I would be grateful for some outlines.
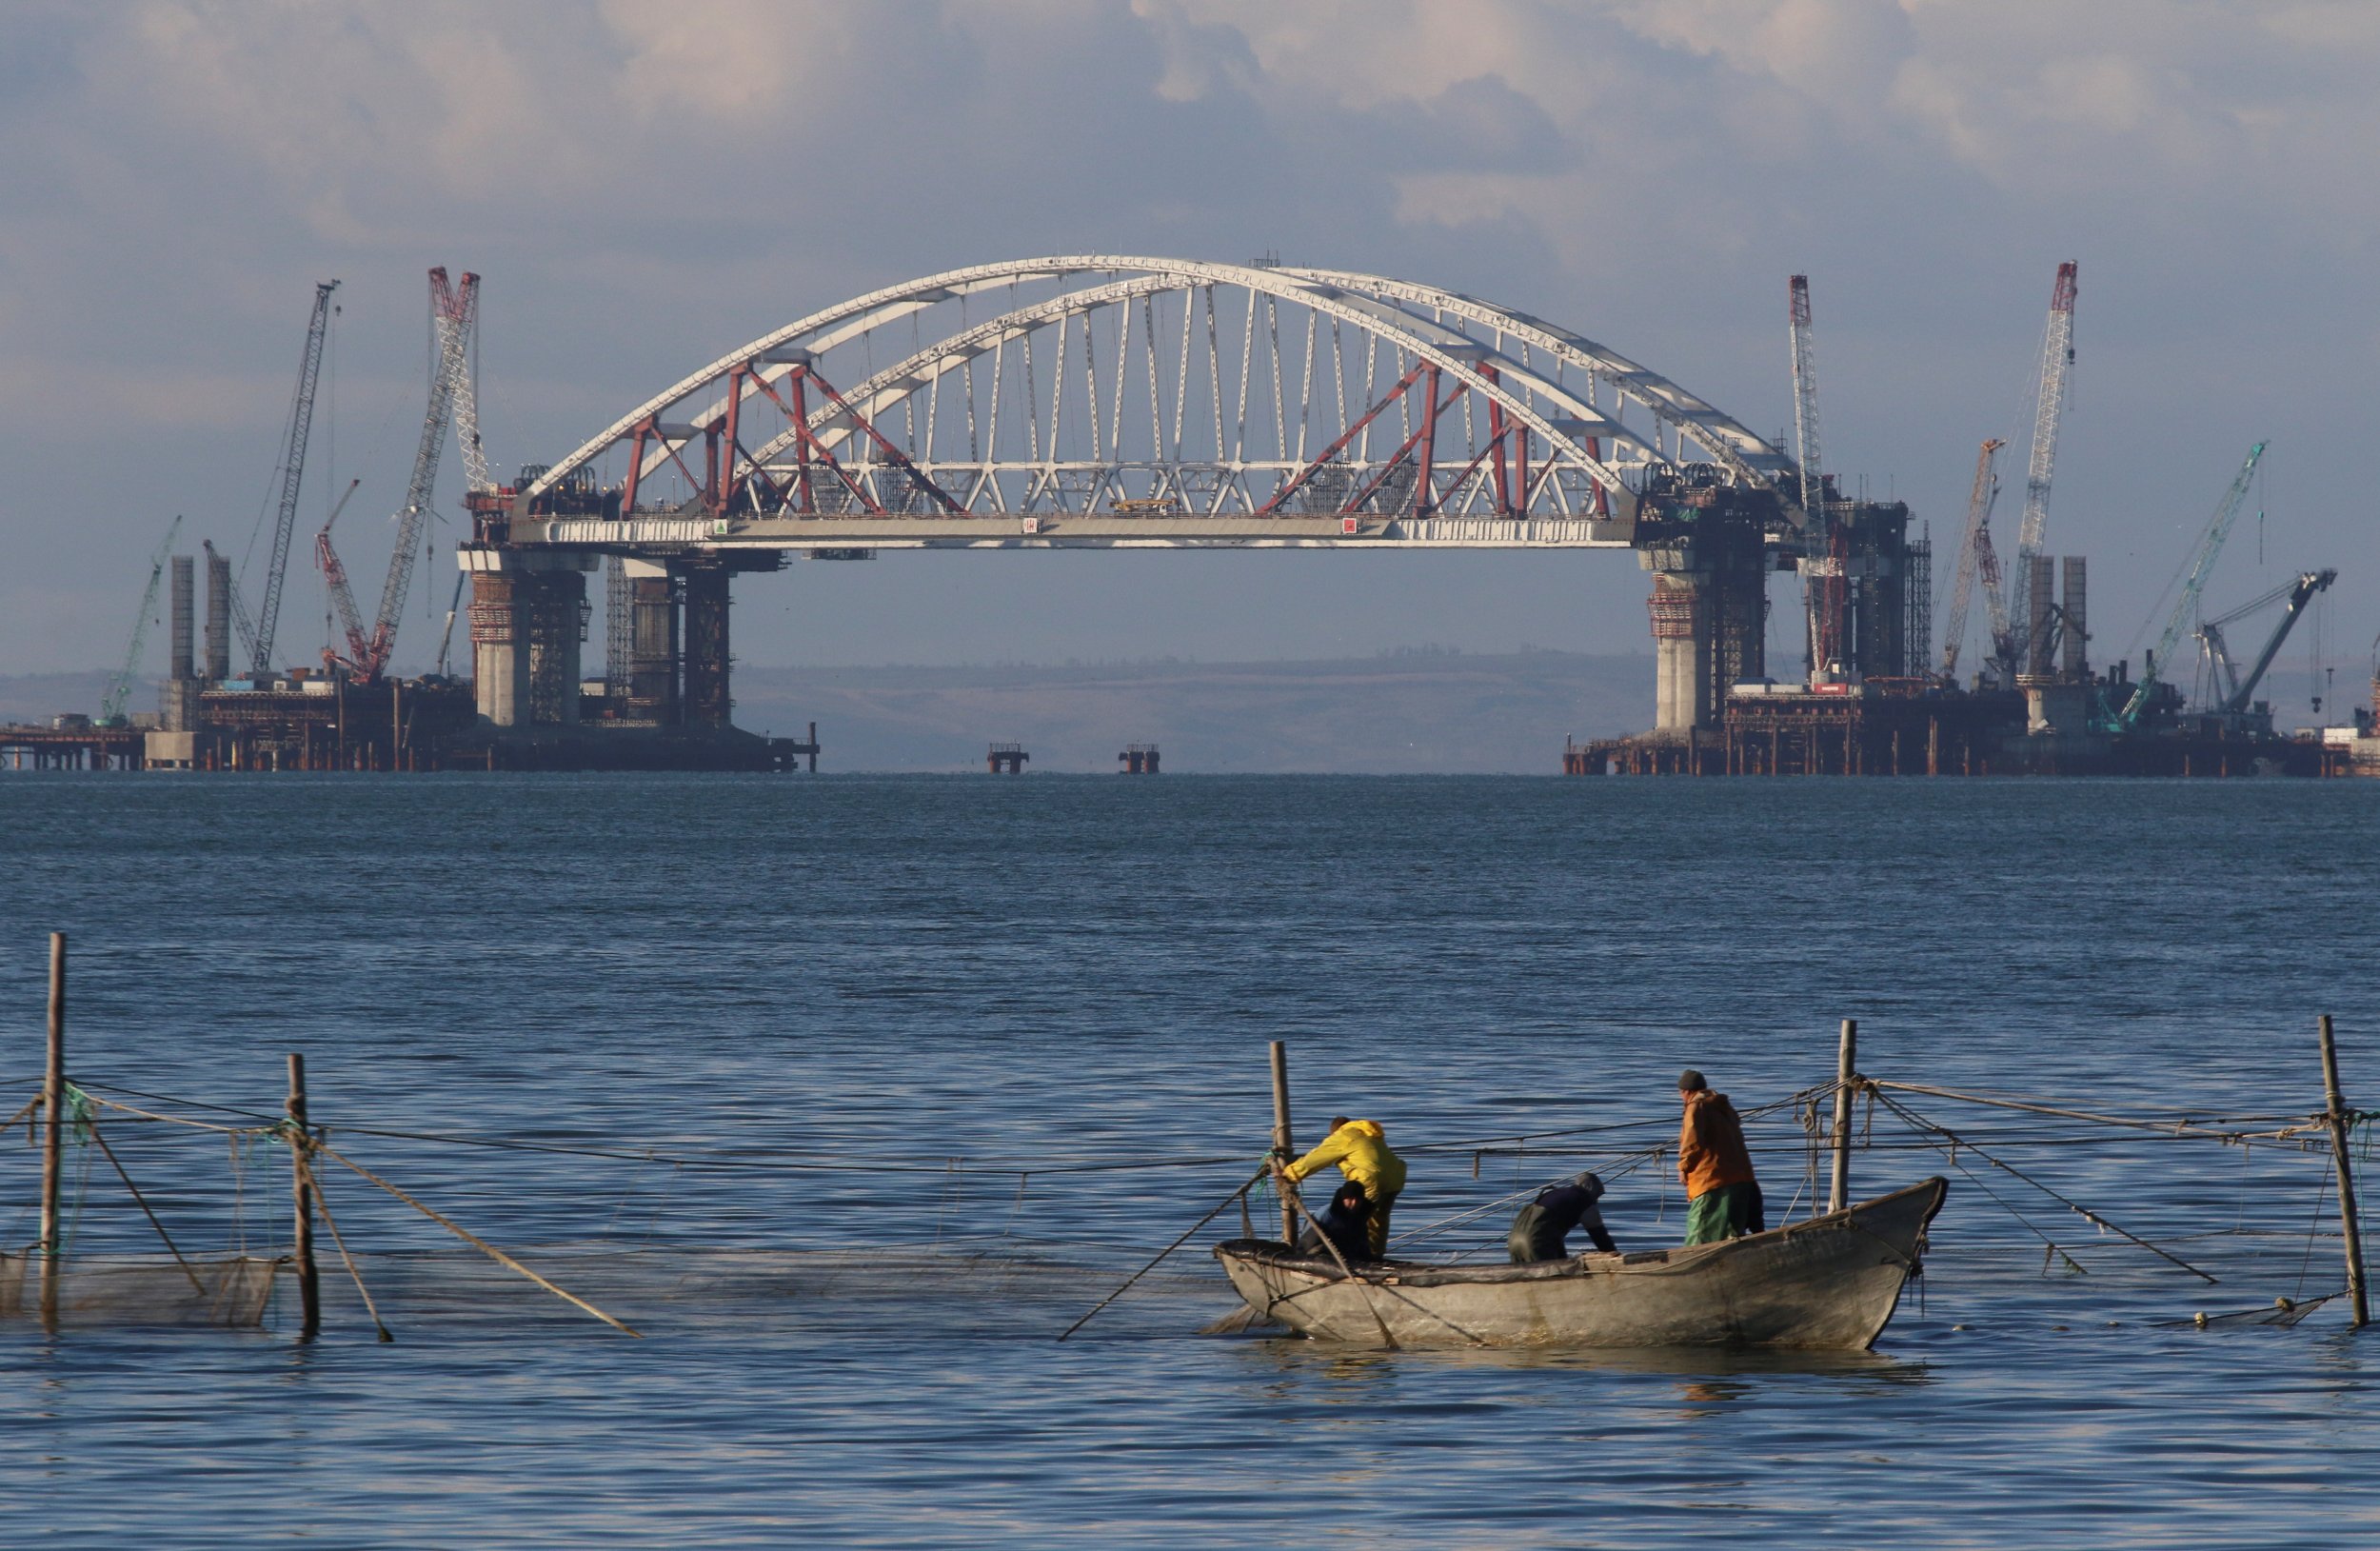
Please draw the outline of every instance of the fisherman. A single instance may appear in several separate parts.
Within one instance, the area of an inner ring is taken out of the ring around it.
[[[1370,1259],[1385,1257],[1390,1212],[1408,1177],[1406,1164],[1385,1143],[1383,1127],[1372,1120],[1333,1117],[1329,1133],[1318,1146],[1291,1163],[1285,1149],[1276,1148],[1273,1157],[1281,1162],[1282,1177],[1293,1185],[1328,1164],[1337,1163],[1346,1180],[1360,1188],[1368,1203],[1367,1232]]]
[[[1738,1118],[1725,1095],[1713,1092],[1699,1070],[1686,1069],[1677,1081],[1684,1111],[1678,1146],[1678,1167],[1688,1200],[1687,1244],[1698,1244],[1765,1231],[1764,1208]]]
[[[1546,1187],[1516,1216],[1508,1239],[1508,1251],[1513,1264],[1568,1259],[1567,1237],[1573,1229],[1583,1228],[1597,1251],[1616,1254],[1616,1243],[1605,1225],[1597,1203],[1606,1191],[1603,1183],[1593,1172],[1583,1172]]]
[[[1331,1246],[1336,1246],[1338,1258],[1352,1263],[1374,1260],[1369,1244],[1368,1224],[1370,1205],[1361,1186],[1351,1181],[1343,1183],[1320,1217],[1300,1235],[1294,1248],[1299,1254],[1320,1258],[1331,1258]]]

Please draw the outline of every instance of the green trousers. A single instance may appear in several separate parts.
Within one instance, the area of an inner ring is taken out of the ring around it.
[[[1692,1199],[1688,1206],[1686,1244],[1712,1243],[1764,1230],[1764,1210],[1758,1184],[1748,1182],[1718,1186]]]
[[[1369,1211],[1367,1223],[1369,1243],[1372,1254],[1377,1259],[1385,1258],[1389,1229],[1390,1214],[1398,1196],[1395,1193],[1374,1196],[1367,1193]]]

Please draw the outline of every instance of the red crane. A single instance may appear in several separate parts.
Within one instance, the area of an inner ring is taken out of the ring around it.
[[[365,629],[347,578],[329,539],[330,527],[338,513],[335,509],[316,538],[317,560],[341,618],[348,650],[344,660],[327,647],[326,661],[367,681],[377,681],[389,660],[430,506],[435,478],[459,392],[467,398],[469,344],[476,327],[478,275],[467,272],[452,287],[443,266],[429,270],[431,318],[439,353],[430,384],[428,404],[405,504],[396,514],[399,530],[377,615],[368,633]]]

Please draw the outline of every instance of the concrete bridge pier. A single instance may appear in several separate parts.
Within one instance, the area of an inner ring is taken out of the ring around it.
[[[594,558],[565,551],[525,551],[486,547],[458,549],[458,562],[473,580],[470,611],[476,708],[480,717],[494,726],[565,726],[577,723],[582,645],[588,616],[584,573],[594,567]]]
[[[1719,727],[1732,686],[1764,674],[1767,558],[1758,527],[1753,523],[1710,519],[1701,532],[1668,538],[1639,550],[1640,565],[1653,575],[1654,590],[1648,604],[1656,660],[1656,738],[1686,739],[1693,730]]]

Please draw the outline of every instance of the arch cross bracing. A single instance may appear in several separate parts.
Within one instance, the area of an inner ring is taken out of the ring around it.
[[[849,300],[750,341],[645,400],[525,486],[511,505],[511,541],[585,546],[1221,545],[1341,543],[1626,545],[1641,495],[1658,477],[1770,488],[1791,466],[1773,447],[1710,404],[1597,342],[1523,313],[1429,286],[1344,271],[1089,254],[952,269]]]

